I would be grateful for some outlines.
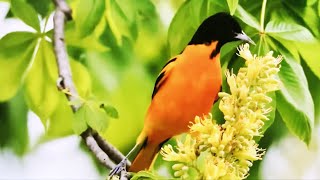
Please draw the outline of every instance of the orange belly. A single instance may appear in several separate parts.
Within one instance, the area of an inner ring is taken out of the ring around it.
[[[214,101],[217,97],[217,95],[220,90],[222,80],[219,54],[211,60],[209,57],[211,50],[210,46],[200,45],[196,46],[206,46],[200,50],[204,52],[199,52],[199,47],[195,48],[196,44],[185,49],[184,53],[178,56],[179,60],[173,69],[168,78],[163,84],[153,99],[150,105],[145,119],[144,132],[148,137],[148,142],[161,142],[175,135],[188,131],[188,127],[195,117],[205,115],[209,113]]]

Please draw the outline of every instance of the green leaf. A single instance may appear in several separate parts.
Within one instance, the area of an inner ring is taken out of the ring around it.
[[[50,118],[50,122],[47,128],[47,130],[46,135],[45,133],[46,138],[50,139],[60,137],[66,136],[72,134],[73,134],[73,128],[74,116],[70,106],[68,104],[67,99],[63,93],[59,93],[59,101],[57,106],[53,113],[51,114]]]
[[[296,46],[300,54],[310,68],[316,76],[320,79],[320,66],[319,59],[320,61],[320,56],[318,51],[320,50],[320,41],[316,42],[318,43],[309,43],[311,44],[303,43],[295,43]]]
[[[88,125],[93,129],[99,132],[103,132],[107,129],[109,120],[108,117],[103,109],[101,109],[99,103],[93,100],[89,100],[83,104],[84,111],[84,117]],[[83,123],[82,121],[81,123]]]
[[[227,0],[228,5],[230,12],[230,13],[232,16],[235,12],[237,8],[238,4],[238,1],[240,0]]]
[[[317,6],[318,10],[318,15],[320,18],[320,1],[318,1],[318,8]]]
[[[29,64],[32,57],[33,52],[36,45],[36,38],[35,34],[27,32],[15,32],[5,35],[0,41],[0,50],[1,48],[0,55],[0,102],[5,101],[13,97],[16,93],[19,88],[21,83],[23,80],[23,76]]]
[[[306,64],[305,61],[302,61],[302,65],[304,69],[308,82],[310,92],[313,99],[315,112],[315,125],[319,125],[320,121],[320,80],[311,70]]]
[[[91,79],[88,71],[86,67],[81,64],[80,62],[70,59],[71,70],[72,72],[72,77],[79,95],[83,98],[88,98],[91,94]]]
[[[188,43],[191,40],[192,36],[198,27],[200,25],[201,21],[198,14],[192,14],[195,13],[201,10],[202,5],[205,1],[199,0],[196,4],[191,0],[187,1],[185,1],[180,7],[174,17],[170,25],[168,32],[168,41],[170,49],[170,53],[171,55],[175,55],[181,52],[183,49]],[[180,30],[183,29],[183,32]]]
[[[21,19],[23,22],[32,27],[37,31],[40,32],[40,23],[37,12],[34,10],[32,6],[25,2],[21,0],[11,0],[11,9],[14,15]]]
[[[60,96],[59,97],[59,92],[56,86],[56,81],[58,77],[58,72],[54,54],[53,52],[52,45],[48,42],[44,40],[41,40],[40,44],[33,63],[28,74],[27,73],[25,84],[25,94],[27,103],[31,110],[35,112],[40,118],[47,129],[47,121],[52,114],[53,114],[56,109],[58,105]]]
[[[162,179],[166,179],[165,177],[161,176],[160,177],[157,173],[156,175],[156,172],[144,171],[139,171],[138,173],[134,174],[134,176],[130,179],[133,180],[149,180]]]
[[[85,131],[88,128],[87,121],[88,118],[92,118],[90,116],[88,117],[89,114],[87,112],[91,111],[87,105],[82,105],[79,110],[75,112],[75,114],[73,120],[73,129],[75,133],[79,135]]]
[[[109,117],[117,119],[119,118],[118,111],[113,106],[109,105],[101,104],[100,107],[101,108],[104,110]]]
[[[30,4],[42,17],[44,17],[50,14],[50,12],[52,12],[54,8],[54,5],[52,0],[26,0],[26,2]]]
[[[88,35],[92,33],[100,20],[102,16],[105,9],[105,0],[79,0],[76,13],[77,13],[75,19],[76,29],[80,38],[86,37]]]
[[[312,98],[308,88],[308,83],[301,65],[294,61],[290,55],[283,51],[280,53],[285,57],[281,64],[281,68],[279,73],[279,77],[283,85],[280,90],[276,92],[277,98],[277,108],[283,120],[290,131],[297,136],[308,145],[311,139],[311,135],[314,124],[314,107]]]
[[[0,147],[8,147],[12,149],[17,155],[22,155],[27,152],[28,146],[28,136],[27,117],[28,109],[24,101],[21,90],[16,96],[7,102],[3,103],[0,103],[0,115],[1,113],[0,120],[1,125],[0,128]]]
[[[314,42],[316,41],[314,37],[308,29],[300,25],[283,21],[271,21],[266,25],[266,29],[265,30],[267,34],[271,36],[276,38],[279,37],[290,41],[307,42]]]
[[[237,7],[235,15],[241,19],[244,23],[257,30],[260,31],[260,26],[258,20],[248,12],[239,5],[237,6],[239,7]]]
[[[122,38],[123,36],[127,37],[131,39],[135,39],[136,37],[137,31],[135,21],[136,17],[135,10],[135,6],[133,1],[124,0],[122,1],[110,0],[106,0],[106,10],[105,14],[109,25],[112,32],[116,38],[117,42],[120,46],[122,43]]]
[[[68,46],[73,46],[85,49],[86,50],[90,50],[103,52],[108,50],[108,48],[101,43],[98,39],[94,33],[90,34],[83,38],[79,38],[78,34],[74,32],[77,30],[73,21],[66,25],[65,35],[66,37],[66,42]],[[52,31],[47,32],[48,37],[52,37]]]

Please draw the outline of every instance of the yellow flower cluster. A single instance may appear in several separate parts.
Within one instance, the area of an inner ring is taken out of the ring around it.
[[[190,128],[190,134],[187,135],[184,142],[178,141],[176,152],[171,145],[164,146],[161,151],[164,160],[178,162],[172,167],[175,172],[175,177],[187,178],[189,174],[189,169],[195,169],[197,173],[198,179],[242,179],[246,178],[253,161],[261,159],[264,153],[264,149],[259,149],[257,144],[253,138],[258,136],[262,136],[260,131],[264,124],[268,119],[267,115],[272,109],[267,105],[273,100],[266,93],[279,89],[279,81],[275,78],[280,69],[281,56],[274,58],[271,51],[263,57],[253,56],[249,50],[249,45],[245,44],[238,47],[239,56],[246,60],[246,67],[241,68],[236,76],[231,72],[226,72],[227,82],[230,88],[230,93],[223,92],[219,93],[220,101],[219,108],[224,115],[225,124],[217,124],[212,118],[211,114],[207,115],[202,118],[196,117]]]

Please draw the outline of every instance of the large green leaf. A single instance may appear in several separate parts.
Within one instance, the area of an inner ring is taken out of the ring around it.
[[[0,55],[0,101],[5,101],[13,97],[16,93],[23,79],[23,76],[29,64],[36,45],[36,38],[35,34],[27,32],[15,32],[5,35],[0,41],[0,50],[1,48]]]
[[[320,59],[320,55],[318,51],[320,50],[320,41],[319,41],[315,43],[295,43],[296,46],[300,54],[310,68],[316,76],[320,79],[320,65],[319,61]]]
[[[8,101],[4,103],[0,103],[0,125],[1,123],[0,130],[0,147],[8,147],[12,149],[17,155],[23,155],[27,151],[28,145],[28,136],[27,119],[27,115],[28,109],[24,101],[22,93],[21,94],[21,90],[15,97]]]
[[[244,23],[255,29],[259,31],[260,30],[260,26],[258,20],[252,15],[244,9],[239,5],[238,4],[237,10],[235,15],[241,19]]]
[[[317,6],[318,11],[318,15],[320,18],[320,1],[318,1],[318,8]]]
[[[72,124],[74,117],[71,107],[70,107],[64,94],[61,93],[59,99],[58,106],[57,104],[56,108],[50,117],[50,122],[47,128],[47,131],[45,136],[49,139],[66,136],[72,134],[73,134],[72,125]]]
[[[238,4],[238,1],[240,0],[227,0],[228,5],[230,12],[230,13],[232,16],[235,12],[237,8]]]
[[[122,43],[122,39],[123,37],[127,37],[131,39],[136,39],[137,33],[136,25],[135,21],[136,17],[136,13],[135,8],[134,1],[124,0],[125,1],[110,0],[106,0],[106,17],[111,30],[117,40],[117,43],[121,45]]]
[[[308,81],[309,89],[313,99],[315,112],[315,125],[319,125],[320,121],[320,80],[311,70],[306,64],[304,60],[303,59],[302,63],[304,70],[305,73]]]
[[[83,98],[88,98],[91,94],[91,88],[92,84],[91,83],[91,79],[86,67],[81,64],[80,62],[70,59],[70,62],[72,74],[73,75],[72,77],[79,95]]]
[[[314,106],[312,98],[310,92],[308,88],[308,83],[305,75],[301,65],[296,62],[290,55],[283,51],[280,51],[284,57],[284,59],[281,64],[281,69],[279,73],[279,77],[283,85],[280,90],[276,93],[277,97],[277,108],[283,120],[288,128],[292,133],[296,135],[308,145],[311,139],[311,135],[314,124]]]
[[[53,1],[49,0],[26,0],[26,2],[27,2],[43,17],[44,17],[50,14],[51,10],[52,11],[54,7]]]
[[[316,41],[314,37],[308,29],[300,25],[283,21],[271,21],[266,25],[265,32],[269,35],[276,38],[279,37],[288,40],[292,41],[307,42],[314,42]]]
[[[92,33],[100,20],[102,16],[105,9],[105,0],[79,0],[78,5],[76,9],[76,18],[75,16],[76,29],[80,37],[81,38],[82,38]]]
[[[193,34],[201,23],[200,20],[199,15],[200,11],[202,8],[205,1],[201,0],[197,1],[195,4],[193,0],[189,0],[184,2],[178,10],[173,19],[170,25],[168,32],[168,41],[171,55],[175,55],[181,52],[191,39]],[[194,14],[194,13],[198,13],[199,14]]]
[[[79,38],[78,34],[74,32],[76,31],[75,23],[73,21],[68,23],[67,23],[65,31],[66,41],[67,45],[69,46],[73,46],[79,48],[92,51],[101,51],[99,52],[107,51],[108,49],[108,47],[104,46],[99,40],[96,36],[95,33],[90,34],[83,38]],[[54,32],[51,31],[47,32],[47,35],[52,38],[53,33]]]
[[[206,0],[188,0],[183,3],[178,10],[173,19],[170,25],[168,32],[168,41],[170,49],[170,54],[173,56],[181,52],[191,39],[193,35],[204,19],[218,12],[228,10],[226,1]]]
[[[20,0],[11,0],[11,9],[14,15],[21,19],[24,22],[28,25],[32,27],[37,31],[40,32],[40,23],[37,12],[33,9],[33,7],[24,1]]]
[[[31,110],[35,112],[39,116],[43,123],[46,128],[48,127],[47,121],[53,113],[57,107],[60,98],[58,90],[56,86],[56,82],[58,75],[57,67],[54,54],[53,55],[53,50],[50,43],[44,40],[41,40],[38,50],[36,54],[35,59],[29,72],[26,77],[25,86],[25,94],[27,103]]]

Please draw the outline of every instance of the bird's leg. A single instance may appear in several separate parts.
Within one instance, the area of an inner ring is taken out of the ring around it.
[[[112,169],[109,174],[109,177],[111,177],[115,175],[120,175],[122,171],[123,172],[124,170],[125,174],[127,172],[126,169],[126,165],[127,157],[123,159],[119,164],[115,166],[116,167]]]
[[[109,177],[111,177],[115,175],[119,175],[120,177],[121,173],[122,172],[128,173],[127,172],[127,166],[126,166],[128,158],[136,149],[136,148],[140,146],[139,144],[136,144],[125,157],[120,163],[116,165],[116,167],[111,170],[109,174]]]

